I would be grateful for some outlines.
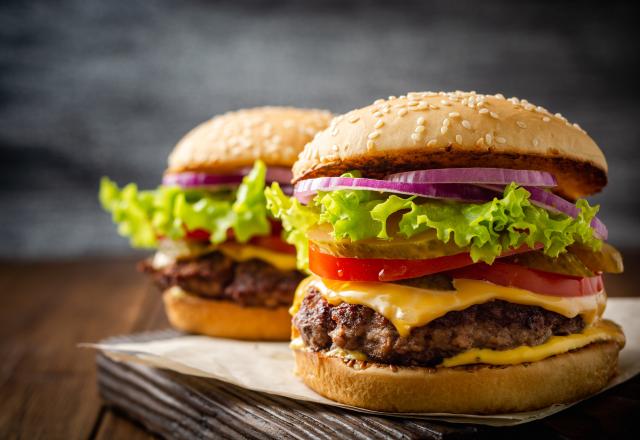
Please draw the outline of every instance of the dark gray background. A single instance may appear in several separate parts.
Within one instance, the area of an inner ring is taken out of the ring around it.
[[[134,181],[148,188],[157,184],[172,146],[192,126],[214,114],[241,107],[274,104],[321,107],[339,112],[367,104],[375,98],[417,90],[473,90],[523,97],[577,121],[594,137],[610,160],[610,186],[594,200],[602,204],[602,216],[616,245],[638,246],[640,163],[637,18],[630,6],[614,2],[589,3],[465,1],[415,2],[225,2],[151,0],[111,1],[88,0],[4,2],[0,10],[0,257],[43,257],[130,253],[126,240],[118,237],[108,215],[100,211],[96,198],[99,176],[108,175],[123,183]]]

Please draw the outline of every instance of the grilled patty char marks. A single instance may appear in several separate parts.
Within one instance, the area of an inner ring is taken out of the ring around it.
[[[305,345],[315,351],[327,350],[336,347],[365,353],[371,361],[393,365],[430,367],[440,364],[443,359],[473,348],[484,348],[503,350],[523,345],[535,346],[543,343],[554,335],[564,335],[581,332],[585,326],[581,317],[568,318],[536,306],[526,306],[498,300],[473,306],[461,311],[452,311],[422,327],[413,328],[409,337],[401,337],[392,323],[369,307],[345,303],[334,306],[328,303],[316,288],[311,285],[309,291],[293,321],[300,333]]]
[[[150,274],[160,289],[164,290],[173,286],[178,286],[189,293],[212,299],[228,300],[243,306],[251,306],[273,308],[285,306],[289,306],[292,302],[294,291],[304,275],[297,271],[282,271],[264,261],[257,259],[253,259],[242,262],[237,262],[219,252],[215,252],[190,260],[178,261],[168,266],[155,270],[148,259],[140,263],[140,270]]]

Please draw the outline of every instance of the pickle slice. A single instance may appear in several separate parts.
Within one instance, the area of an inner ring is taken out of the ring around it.
[[[548,272],[566,275],[582,277],[590,277],[595,275],[575,254],[566,252],[554,258],[545,255],[540,251],[533,251],[502,258],[501,257],[500,262],[517,264],[523,266],[533,269]]]
[[[619,251],[614,247],[607,243],[603,243],[600,251],[594,251],[589,248],[576,244],[572,245],[568,248],[569,252],[575,255],[581,260],[584,265],[594,272],[601,272],[617,274],[624,271],[623,259]]]
[[[540,251],[529,252],[503,258],[501,261],[514,263],[527,267],[543,271],[581,277],[590,277],[602,272],[609,273],[622,273],[623,269],[623,264],[621,255],[614,247],[604,242],[600,251],[594,251],[589,248],[576,244],[571,245],[567,248],[567,252],[561,254],[556,258],[552,258],[545,255]]]
[[[460,248],[452,241],[445,243],[437,239],[435,230],[426,231],[410,238],[398,237],[388,240],[373,238],[355,241],[347,240],[335,240],[331,235],[331,226],[327,224],[320,224],[308,231],[309,240],[313,242],[321,252],[339,257],[360,258],[405,259],[427,259],[457,254],[464,252],[466,248]]]

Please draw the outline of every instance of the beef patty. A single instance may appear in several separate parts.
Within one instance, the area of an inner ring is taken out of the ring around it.
[[[273,308],[290,305],[293,298],[294,291],[304,275],[297,271],[282,271],[264,261],[257,259],[253,259],[242,262],[237,262],[219,252],[215,252],[190,260],[179,261],[160,269],[154,269],[148,259],[140,263],[140,270],[150,274],[158,287],[163,290],[173,286],[178,286],[189,293],[208,298],[232,301],[242,306],[251,306]]]
[[[470,307],[461,311],[452,311],[422,327],[413,328],[409,336],[401,337],[392,323],[369,307],[345,303],[334,306],[329,304],[314,287],[310,286],[309,291],[293,321],[306,345],[315,351],[326,350],[336,347],[363,352],[374,362],[406,366],[437,366],[443,359],[473,348],[484,348],[503,350],[523,345],[535,346],[543,343],[553,335],[564,335],[581,332],[584,327],[582,317],[568,318],[536,306],[526,306],[498,300]]]

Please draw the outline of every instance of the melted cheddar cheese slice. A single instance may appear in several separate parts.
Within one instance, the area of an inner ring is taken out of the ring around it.
[[[170,255],[160,250],[155,253],[152,262],[153,268],[157,270],[168,266],[180,259],[189,258],[194,258],[201,255],[218,250],[228,257],[235,261],[241,262],[249,260],[254,258],[262,260],[283,271],[287,271],[296,269],[296,256],[291,254],[282,253],[270,250],[266,248],[247,244],[231,243],[232,242],[218,245],[198,246],[192,246],[184,245],[183,251],[178,257]]]
[[[303,281],[297,289],[291,313],[296,313],[303,298],[311,285],[316,288],[330,304],[337,305],[343,302],[366,306],[374,310],[389,320],[394,325],[401,336],[408,336],[412,328],[423,326],[451,311],[461,311],[473,305],[485,303],[494,300],[502,300],[517,304],[536,306],[555,312],[569,318],[581,315],[587,325],[596,321],[603,313],[606,301],[606,295],[604,291],[594,295],[582,297],[564,297],[540,294],[521,289],[499,286],[488,282],[476,280],[458,279],[453,281],[454,291],[423,289],[391,283],[339,281],[322,279],[316,276],[311,276]]]
[[[296,256],[291,254],[276,252],[263,247],[234,243],[223,243],[217,247],[222,253],[235,261],[246,261],[254,258],[262,260],[283,271],[287,271],[296,269]]]
[[[536,346],[522,346],[507,350],[472,349],[446,359],[442,362],[441,366],[446,367],[475,364],[505,365],[539,361],[552,356],[584,347],[594,342],[609,341],[614,341],[623,346],[625,342],[625,338],[619,326],[609,320],[600,320],[580,333],[563,336],[553,336],[544,343]]]

